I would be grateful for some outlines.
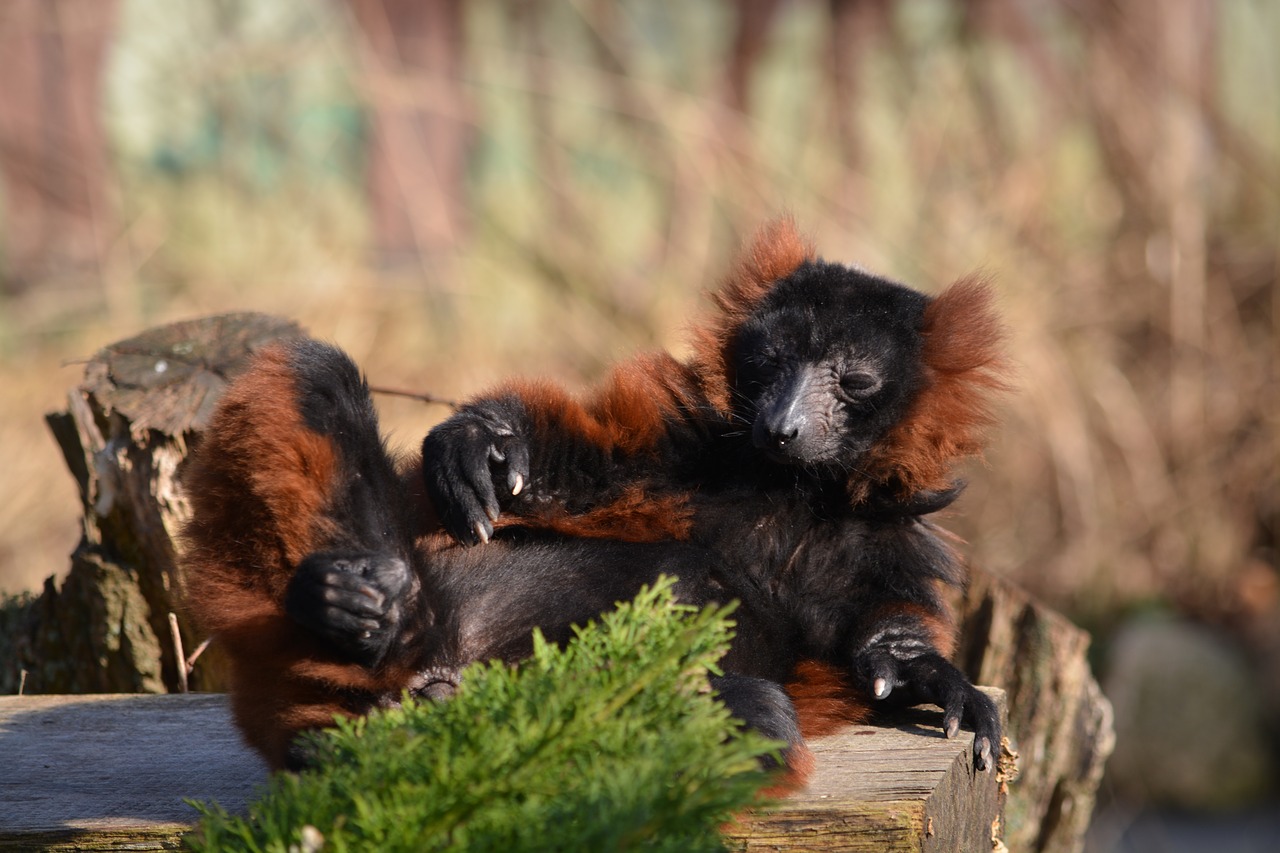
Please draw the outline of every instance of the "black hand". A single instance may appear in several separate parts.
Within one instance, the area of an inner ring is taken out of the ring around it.
[[[956,737],[962,723],[975,732],[974,747],[974,762],[978,770],[992,769],[1000,742],[1000,722],[996,706],[986,695],[972,686],[964,675],[948,661],[932,651],[908,657],[896,655],[884,647],[872,647],[859,654],[855,663],[856,676],[876,700],[885,701],[893,697],[892,704],[906,706],[926,702],[938,705],[944,709],[943,727],[947,737]]]
[[[286,591],[285,610],[294,620],[327,640],[340,652],[354,662],[373,667],[381,662],[397,636],[405,614],[405,596],[413,582],[410,570],[404,559],[386,553],[322,552],[307,556],[299,566]]]
[[[520,494],[529,482],[529,449],[519,418],[475,408],[461,411],[432,430],[423,441],[423,473],[428,493],[447,532],[461,543],[471,545],[487,542],[493,533],[493,523],[500,514],[499,501]]]

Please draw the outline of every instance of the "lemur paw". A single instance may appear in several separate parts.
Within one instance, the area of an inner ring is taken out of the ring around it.
[[[411,570],[403,559],[390,554],[373,552],[319,552],[307,556],[300,564],[286,591],[285,610],[296,622],[324,638],[351,661],[374,667],[386,656],[404,618],[404,596],[412,584]]]
[[[473,545],[487,542],[493,534],[493,523],[500,515],[500,500],[519,495],[528,484],[530,467],[528,443],[516,424],[516,418],[467,408],[432,429],[423,442],[423,470],[427,491],[447,532],[462,544]]]
[[[860,654],[855,663],[856,676],[876,700],[905,706],[928,702],[939,706],[944,710],[943,727],[947,738],[956,737],[962,724],[975,732],[973,751],[975,766],[979,771],[994,768],[1001,737],[1001,729],[998,711],[991,699],[974,687],[956,667],[936,653],[929,652],[910,657],[898,657],[884,649],[872,648]]]

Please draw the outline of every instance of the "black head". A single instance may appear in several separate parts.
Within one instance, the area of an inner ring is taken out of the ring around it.
[[[819,261],[807,262],[776,283],[739,328],[732,345],[732,387],[735,413],[750,423],[753,443],[777,462],[850,472],[867,452],[904,414],[921,384],[922,324],[929,297],[903,286],[848,267]]]

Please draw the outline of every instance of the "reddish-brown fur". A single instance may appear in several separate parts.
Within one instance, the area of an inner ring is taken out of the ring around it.
[[[874,478],[885,482],[896,479],[904,493],[948,488],[952,479],[952,468],[959,459],[981,453],[985,433],[996,421],[990,404],[995,393],[1005,389],[1010,368],[1004,355],[1002,327],[994,307],[994,296],[987,283],[971,278],[957,282],[931,301],[925,313],[923,362],[926,386],[907,414],[874,449],[864,468]]]
[[[664,354],[635,359],[614,369],[609,381],[584,403],[551,386],[514,388],[537,418],[540,408],[568,419],[576,433],[605,449],[621,448],[633,454],[651,449],[662,435],[661,419],[690,399],[697,388],[724,414],[731,410],[730,388],[733,381],[730,353],[734,335],[776,283],[817,257],[812,243],[798,232],[792,219],[782,218],[760,229],[712,298],[716,309],[691,330],[693,357],[684,365]],[[922,490],[944,490],[952,485],[952,468],[960,459],[980,453],[985,431],[994,424],[991,397],[1005,389],[1009,367],[1003,352],[1003,335],[990,288],[978,279],[962,279],[932,299],[925,310],[922,359],[925,387],[904,418],[872,450],[848,485],[851,503],[864,502],[874,484],[895,483],[905,496]],[[617,503],[579,515],[524,516],[502,522],[540,525],[573,535],[637,539],[686,538],[691,520],[683,506],[674,525],[665,524],[672,510],[653,497],[628,489]],[[800,714],[802,733],[807,736],[827,733],[870,714],[866,701],[835,668],[810,660],[801,664],[787,688]],[[955,627],[947,614],[904,603],[882,616],[912,616],[926,628],[940,654],[948,657],[956,644]]]
[[[250,370],[227,390],[214,422],[203,436],[201,451],[184,477],[195,509],[190,526],[189,562],[203,569],[189,572],[192,596],[200,597],[200,618],[209,630],[221,631],[242,620],[243,605],[260,611],[281,597],[297,563],[329,529],[332,522],[323,515],[337,463],[330,443],[301,425],[292,376],[283,347],[275,346],[258,353]],[[231,563],[258,567],[254,575],[226,575],[219,567]],[[224,594],[200,595],[208,585],[231,584]],[[234,593],[239,588],[252,598],[244,603]],[[216,549],[206,552],[204,543],[217,542]],[[237,458],[235,466],[223,465],[225,458]],[[220,535],[226,531],[238,531],[234,538]]]
[[[731,373],[728,352],[735,332],[751,314],[776,281],[789,275],[804,263],[817,258],[813,244],[800,235],[792,219],[783,217],[762,227],[740,255],[732,270],[712,297],[716,311],[691,330],[694,353],[692,367],[708,398],[725,413],[731,409],[730,393]]]
[[[247,740],[276,767],[283,766],[286,750],[297,731],[331,724],[336,714],[349,714],[336,700],[338,689],[395,690],[409,674],[388,670],[375,676],[360,666],[335,662],[284,614],[283,597],[298,562],[309,553],[322,548],[335,523],[325,512],[338,470],[334,449],[326,438],[311,431],[301,422],[295,385],[284,347],[277,345],[259,352],[250,368],[228,390],[184,478],[194,515],[188,527],[184,594],[187,610],[204,632],[217,635],[231,664],[233,710]]]
[[[511,382],[495,393],[516,395],[527,404],[537,433],[547,428],[553,415],[561,429],[605,450],[634,454],[655,451],[666,418],[692,404],[699,391],[725,414],[730,410],[731,367],[729,353],[735,331],[754,311],[775,282],[817,257],[812,243],[800,234],[791,218],[781,218],[760,229],[712,297],[716,309],[691,329],[692,359],[685,365],[664,352],[639,356],[616,367],[603,385],[582,400],[547,382]],[[925,387],[903,420],[873,448],[849,484],[850,501],[861,503],[874,483],[895,483],[904,494],[950,487],[953,466],[961,459],[981,452],[984,433],[995,421],[990,405],[993,393],[1004,389],[1009,367],[1003,355],[1003,335],[990,288],[981,280],[965,278],[930,301],[925,313],[923,361]],[[626,490],[616,504],[571,517],[553,512],[519,520],[573,535],[644,541],[688,536],[688,512],[677,498],[660,502]]]
[[[686,495],[650,495],[640,485],[631,484],[624,487],[620,496],[607,504],[581,513],[567,514],[553,508],[542,514],[530,513],[520,517],[502,516],[493,525],[498,529],[507,526],[534,526],[568,536],[584,538],[602,538],[630,542],[656,542],[688,539],[692,526],[693,514]]]
[[[995,394],[1006,389],[1010,368],[1004,354],[1004,336],[990,287],[977,278],[959,280],[930,301],[925,313],[923,361],[926,387],[902,421],[872,451],[858,478],[850,482],[851,498],[856,502],[865,498],[869,481],[898,483],[904,494],[950,487],[952,468],[960,459],[981,453],[985,433],[995,422],[990,402]],[[727,412],[730,406],[728,387],[732,380],[727,353],[734,332],[768,293],[773,283],[795,271],[801,264],[817,259],[812,243],[799,234],[792,219],[782,218],[759,230],[713,298],[717,311],[693,330],[694,370],[711,400]]]
[[[412,675],[389,668],[374,675],[362,667],[334,662],[288,620],[282,608],[283,592],[300,558],[322,546],[333,522],[324,513],[336,467],[332,446],[301,423],[290,373],[282,350],[267,350],[228,393],[200,451],[204,459],[239,458],[237,465],[195,465],[187,480],[194,507],[193,540],[221,542],[218,553],[194,548],[188,556],[189,602],[203,629],[220,633],[235,666],[235,713],[249,740],[279,767],[296,731],[329,723],[335,714],[349,713],[333,698],[340,688],[396,692]],[[498,390],[524,399],[538,432],[554,418],[557,427],[611,453],[658,454],[666,420],[695,405],[702,395],[725,414],[731,409],[729,350],[736,330],[775,283],[817,255],[786,218],[762,228],[713,298],[717,310],[692,331],[693,358],[684,365],[664,353],[642,356],[618,366],[598,391],[580,400],[547,383],[517,382]],[[862,470],[874,481],[898,483],[905,493],[949,487],[952,464],[980,451],[982,432],[991,425],[990,395],[1004,385],[1005,366],[991,291],[980,281],[964,279],[933,300],[926,309],[923,357],[926,387],[903,420],[873,450]],[[573,536],[642,541],[687,539],[693,519],[686,497],[646,495],[641,485],[625,485],[612,503],[575,515],[553,510],[543,516],[501,517],[496,525],[530,523]],[[787,688],[800,714],[802,733],[808,738],[865,718],[869,709],[834,666],[805,661]],[[907,604],[886,616],[906,616],[924,623],[941,654],[951,653],[955,629],[945,615]],[[788,785],[800,784],[812,763],[812,755],[800,748],[792,759]],[[416,477],[407,482],[429,530],[436,517]],[[865,478],[850,482],[850,501],[863,501],[869,487]],[[428,550],[440,544],[430,536],[419,543]]]
[[[584,401],[547,382],[514,381],[498,389],[497,395],[513,394],[524,400],[534,421],[533,428],[537,434],[555,428],[610,453],[641,454],[654,451],[664,433],[664,423],[681,409],[695,404],[692,372],[666,353],[650,353],[617,366],[600,389]],[[685,495],[656,496],[645,492],[640,484],[628,484],[612,502],[578,514],[566,514],[556,506],[518,518],[504,517],[495,522],[495,528],[514,524],[533,525],[570,536],[613,539],[632,542],[651,542],[688,539],[693,517]]]
[[[870,711],[865,702],[853,689],[844,673],[839,668],[813,659],[799,662],[786,690],[796,707],[802,735],[807,739],[832,733],[845,726],[866,721]]]
[[[548,430],[553,419],[559,429],[607,451],[619,450],[631,454],[652,452],[664,433],[665,421],[677,414],[681,406],[693,405],[696,387],[693,371],[664,352],[640,355],[615,367],[606,381],[588,398],[580,400],[555,384],[541,381],[515,381],[499,387],[492,395],[512,394],[524,400],[534,421],[534,431]]]
[[[609,452],[615,449],[634,454],[653,450],[662,434],[662,420],[690,403],[699,389],[722,413],[730,410],[731,367],[729,353],[735,331],[748,318],[777,281],[817,257],[812,243],[800,234],[791,218],[781,218],[760,229],[712,297],[716,309],[691,330],[693,358],[685,365],[664,353],[643,355],[617,366],[606,383],[583,401],[548,383],[514,382],[499,390],[521,396],[536,420],[554,412],[562,427]],[[848,484],[852,503],[865,500],[873,484],[895,483],[905,496],[923,490],[941,490],[950,487],[955,463],[981,452],[985,432],[995,423],[991,399],[1006,388],[1010,368],[1003,350],[1004,337],[990,287],[978,278],[962,279],[931,300],[925,312],[922,357],[925,387],[902,420],[870,452]],[[638,541],[687,536],[687,510],[652,503],[628,490],[616,505],[577,516],[539,516],[535,523],[573,535],[618,538]],[[536,431],[547,427],[546,421],[535,424]]]

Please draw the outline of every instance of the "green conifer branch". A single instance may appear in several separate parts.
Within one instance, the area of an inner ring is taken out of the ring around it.
[[[771,779],[758,762],[780,745],[744,731],[709,691],[707,677],[727,648],[732,633],[728,607],[694,608],[675,602],[670,579],[665,578],[596,621],[577,629],[575,639],[561,649],[535,633],[533,657],[518,668],[494,661],[467,667],[457,694],[447,702],[424,705],[407,699],[401,708],[338,723],[334,729],[313,736],[319,763],[305,774],[277,774],[246,817],[231,816],[215,804],[195,804],[204,817],[187,844],[195,851],[345,851],[645,849],[691,851],[724,849],[719,829],[736,813],[760,802],[759,789]]]

